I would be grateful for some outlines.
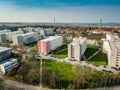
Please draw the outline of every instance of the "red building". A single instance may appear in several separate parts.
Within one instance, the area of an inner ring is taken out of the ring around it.
[[[38,51],[43,53],[46,54],[50,52],[50,41],[38,41]]]

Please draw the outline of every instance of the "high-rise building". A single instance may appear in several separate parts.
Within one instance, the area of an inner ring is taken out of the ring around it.
[[[108,63],[109,67],[120,68],[120,39],[117,35],[113,34],[109,34],[111,35],[106,35],[106,39],[104,41],[103,46],[103,50],[106,54],[107,52]]]
[[[87,38],[80,37],[75,39],[74,38],[73,42],[68,45],[68,58],[70,59],[74,59],[79,61],[79,59],[80,61],[85,51],[87,46],[86,47],[87,39]]]

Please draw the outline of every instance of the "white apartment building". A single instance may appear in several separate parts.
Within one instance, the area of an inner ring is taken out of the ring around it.
[[[12,31],[10,30],[6,29],[4,30],[0,30],[0,33],[7,33]]]
[[[106,36],[106,40],[112,40],[110,41],[118,40],[119,39],[118,35],[112,34],[107,34]]]
[[[103,52],[107,53],[108,63],[109,67],[120,68],[120,39],[117,35],[113,34],[108,34],[110,35],[106,35],[106,39],[104,40],[103,47]]]
[[[13,58],[0,62],[0,71],[4,73],[5,73],[12,69],[16,67],[18,67],[18,60]]]
[[[44,54],[48,54],[51,50],[54,50],[62,45],[63,45],[63,37],[61,36],[50,36],[49,38],[38,41],[38,51],[44,53]]]
[[[9,58],[10,58],[12,51],[12,49],[11,48],[1,47],[0,48],[0,61],[3,61]]]
[[[104,40],[103,49],[107,54],[108,59],[108,63],[109,67],[111,67],[120,68],[120,42],[118,41],[112,41],[106,40],[105,42]]]
[[[13,41],[12,38],[13,35],[23,34],[23,31],[12,31],[14,32],[9,32],[5,33],[6,37],[6,40],[9,41]]]
[[[32,33],[27,33],[23,34],[13,35],[12,39],[13,37],[13,44],[16,45],[23,44],[27,44],[32,42],[37,41],[39,40],[39,36],[38,33],[34,32],[30,32]]]
[[[68,45],[68,58],[70,59],[74,59],[79,61],[79,59],[80,61],[86,49],[87,45],[86,46],[87,40],[87,38],[80,37],[75,39],[74,38],[73,42]]]

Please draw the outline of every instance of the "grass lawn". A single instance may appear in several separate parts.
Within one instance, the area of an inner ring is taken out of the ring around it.
[[[67,48],[67,44],[65,44],[53,51],[54,53],[51,55],[54,57],[62,59],[62,58],[66,58],[67,56],[67,52],[68,52]],[[65,49],[67,50],[64,50]],[[61,51],[62,50],[64,51]],[[62,52],[59,52],[60,51]]]
[[[59,51],[67,48],[67,44],[63,44],[63,45],[59,47],[55,50],[52,52],[56,53],[59,52]]]
[[[75,75],[78,71],[83,71],[81,70],[85,68],[83,68],[74,66],[69,64],[64,64],[66,63],[59,62],[48,60],[43,60],[43,69],[44,67],[47,68],[48,72],[49,73],[53,72],[53,71],[57,73],[58,77],[60,77],[61,80],[70,80],[70,81],[74,79]]]
[[[94,54],[94,53],[98,51],[98,49],[96,48],[87,48],[84,54],[86,57],[87,58],[88,58]]]
[[[67,48],[66,50],[56,54],[52,54],[52,56],[58,58],[62,59],[67,57],[67,51],[68,53]]]
[[[107,55],[105,53],[101,52],[99,52],[99,53],[89,60],[88,59],[87,63],[95,65],[101,65],[106,66],[107,64]]]
[[[30,51],[33,52],[37,52],[38,48],[37,50],[37,45],[35,45],[35,46],[30,48]]]

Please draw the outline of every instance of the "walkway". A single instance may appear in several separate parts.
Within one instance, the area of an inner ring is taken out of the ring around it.
[[[96,52],[85,61],[88,61],[89,60],[99,53],[101,51],[98,51]]]

